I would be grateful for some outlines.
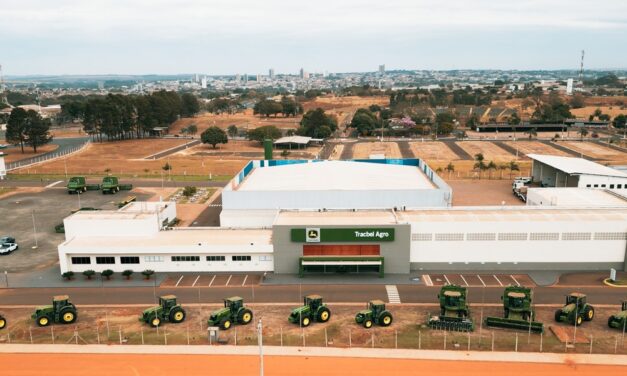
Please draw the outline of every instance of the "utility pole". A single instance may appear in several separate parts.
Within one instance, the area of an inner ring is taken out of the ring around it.
[[[257,326],[258,336],[258,341],[260,360],[260,376],[264,376],[264,368],[263,349],[262,328],[262,321],[260,318]]]

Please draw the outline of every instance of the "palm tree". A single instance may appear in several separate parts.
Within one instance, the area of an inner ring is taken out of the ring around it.
[[[581,137],[581,141],[583,141],[585,136],[587,136],[588,132],[588,130],[582,127],[578,132],[579,133]]]
[[[510,160],[508,167],[510,171],[510,178],[511,180],[513,170],[514,171],[520,171],[520,169],[516,161],[512,160],[511,162]]]
[[[478,169],[479,171],[479,179],[481,179],[481,172],[485,170],[487,167],[484,161],[484,157],[482,153],[478,153],[473,157],[475,157],[475,161],[476,161],[473,167],[474,169]]]
[[[527,133],[529,137],[529,139],[533,139],[532,138],[537,136],[537,132],[536,128],[533,128],[524,133]]]
[[[493,178],[492,177],[491,173],[492,171],[497,169],[497,165],[492,161],[490,161],[486,167],[489,171],[489,179]]]
[[[450,180],[450,177],[451,173],[455,171],[455,167],[452,162],[449,162],[445,169],[448,171],[448,176]]]
[[[503,177],[503,171],[507,169],[508,169],[509,165],[505,163],[500,163],[498,166],[498,168],[500,172],[500,177],[498,178],[502,179]]]

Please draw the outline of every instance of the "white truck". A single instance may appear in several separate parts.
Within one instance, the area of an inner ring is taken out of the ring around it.
[[[532,181],[532,177],[516,177],[513,181],[512,188],[513,194],[517,197],[524,202],[526,202],[527,189]]]

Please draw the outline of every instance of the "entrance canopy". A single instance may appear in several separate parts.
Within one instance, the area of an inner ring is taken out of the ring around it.
[[[356,273],[371,272],[378,273],[380,278],[384,278],[384,257],[365,257],[337,256],[331,257],[309,256],[305,256],[299,258],[299,276],[303,277],[305,273]]]

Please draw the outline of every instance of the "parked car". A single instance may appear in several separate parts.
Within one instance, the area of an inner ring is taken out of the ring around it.
[[[8,254],[19,249],[19,247],[14,238],[10,237],[3,237],[1,238],[0,239],[0,255],[3,255]]]

